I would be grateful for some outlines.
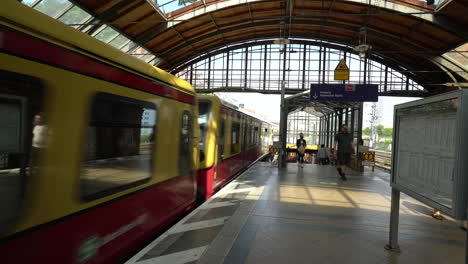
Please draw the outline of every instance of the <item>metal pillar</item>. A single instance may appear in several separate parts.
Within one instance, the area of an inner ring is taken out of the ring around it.
[[[207,88],[210,89],[211,85],[211,57],[209,57],[208,60],[208,79]]]
[[[338,131],[340,131],[341,126],[343,123],[343,109],[339,109],[341,110],[338,110]]]
[[[249,51],[248,53],[249,48],[247,46],[245,49],[245,55],[244,72],[244,83],[243,87],[246,88],[248,87],[248,59]]]
[[[392,188],[391,201],[391,208],[390,225],[389,242],[385,247],[387,250],[395,252],[401,252],[400,248],[398,244],[398,237],[399,221],[399,217],[400,195],[400,191],[399,191],[394,188]]]
[[[331,144],[330,138],[331,122],[331,115],[329,114],[327,115],[327,119],[326,136],[326,143],[330,149],[332,145]]]
[[[286,77],[286,45],[283,45],[284,54],[283,57],[283,67],[282,71],[283,71],[282,77],[281,88],[281,98],[280,129],[280,141],[281,147],[279,150],[279,157],[278,168],[286,167],[286,158],[287,152],[286,154],[287,121],[287,117],[288,113],[287,106],[285,102]]]
[[[338,134],[339,128],[339,119],[337,111],[336,111],[333,113],[334,117],[334,130],[332,136],[333,139],[334,135],[336,135],[337,132]],[[332,141],[333,143],[333,140]]]
[[[267,69],[266,71],[267,65],[267,61],[268,63],[267,56],[267,45],[264,45],[264,57],[263,74],[263,90],[265,90],[266,89],[267,77],[266,78],[267,74]]]
[[[359,114],[358,118],[357,137],[357,143],[360,144],[358,143],[362,142],[362,135],[363,117],[363,107],[364,103],[362,101],[359,105]],[[361,159],[358,159],[357,163],[358,171],[364,171],[364,166],[363,168]]]

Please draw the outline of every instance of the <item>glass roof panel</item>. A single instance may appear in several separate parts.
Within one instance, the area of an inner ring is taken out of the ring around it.
[[[120,48],[124,43],[129,41],[129,39],[122,35],[120,35],[118,36],[110,42],[108,43],[111,45],[116,48]]]
[[[153,0],[160,10],[166,14],[179,9],[183,7],[199,1],[200,0]]]
[[[92,16],[77,6],[74,6],[74,7],[67,11],[63,16],[59,18],[59,22],[60,21],[71,26],[75,27],[81,26],[78,24],[83,23],[83,22],[91,17]]]
[[[33,8],[52,17],[55,17],[65,10],[65,8],[71,5],[71,3],[67,0],[43,0],[37,5]]]
[[[131,41],[130,42],[124,45],[120,50],[124,52],[128,52],[128,51],[133,49],[137,47],[138,45],[135,43]]]
[[[35,2],[37,1],[35,0],[23,0],[22,3],[26,5],[30,6]]]
[[[468,42],[466,42],[466,43],[456,48],[455,49],[444,54],[445,57],[447,57],[452,60],[459,64],[459,65],[465,67],[463,68],[468,69]]]
[[[151,61],[155,58],[155,56],[150,54],[148,55],[147,55],[143,58],[141,58],[145,60],[144,61],[149,63]]]
[[[117,35],[119,34],[119,33],[110,27],[107,26],[107,27],[98,33],[95,37],[96,38],[102,41],[107,43],[109,41]]]
[[[69,0],[43,0],[39,1],[35,0],[23,0],[22,3],[29,6],[35,4],[33,8],[58,20],[63,23],[76,28],[84,32],[89,34],[97,39],[109,44],[114,47],[146,62],[155,61],[156,56],[149,52],[147,50],[133,42],[106,24],[102,23],[97,30],[93,30],[92,34],[88,33],[89,30],[95,28],[96,23],[101,23],[91,15],[77,6],[73,5]],[[165,3],[173,2],[175,1],[166,0]],[[180,0],[180,2],[190,2],[191,0],[184,1]],[[92,22],[92,24],[87,25],[80,25]]]

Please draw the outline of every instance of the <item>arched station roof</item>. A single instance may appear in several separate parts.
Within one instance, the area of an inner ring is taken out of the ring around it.
[[[367,40],[372,47],[372,53],[382,58],[416,73],[423,79],[432,80],[432,84],[467,82],[467,65],[458,63],[442,55],[468,42],[468,1],[442,1],[436,6],[428,6],[423,2],[415,0],[374,0],[321,1],[301,0],[221,0],[181,1],[191,3],[182,8],[165,13],[163,8],[158,8],[158,0],[74,0],[73,2],[95,16],[97,22],[108,24],[136,43],[140,44],[159,58],[158,66],[166,70],[172,71],[190,60],[231,44],[276,38],[280,36],[296,39],[311,39],[332,42],[351,47],[358,45],[359,33],[361,28],[365,27]]]

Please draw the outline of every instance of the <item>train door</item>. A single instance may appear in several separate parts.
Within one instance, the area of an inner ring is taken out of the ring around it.
[[[219,126],[219,132],[217,141],[218,143],[218,149],[217,153],[218,153],[217,161],[217,165],[218,165],[222,162],[224,158],[225,138],[225,117],[223,116],[220,117]]]
[[[0,186],[0,237],[6,233],[11,232],[22,213],[21,208],[25,194],[26,182],[33,188],[37,188],[39,165],[39,159],[47,145],[48,135],[44,112],[44,105],[45,92],[39,80],[25,75],[4,71],[0,71]],[[47,209],[47,205],[42,209]]]

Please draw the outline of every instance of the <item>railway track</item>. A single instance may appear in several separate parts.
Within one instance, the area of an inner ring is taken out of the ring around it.
[[[391,170],[392,162],[392,153],[390,152],[381,151],[377,150],[369,150],[375,152],[375,165],[376,167],[390,171]]]

